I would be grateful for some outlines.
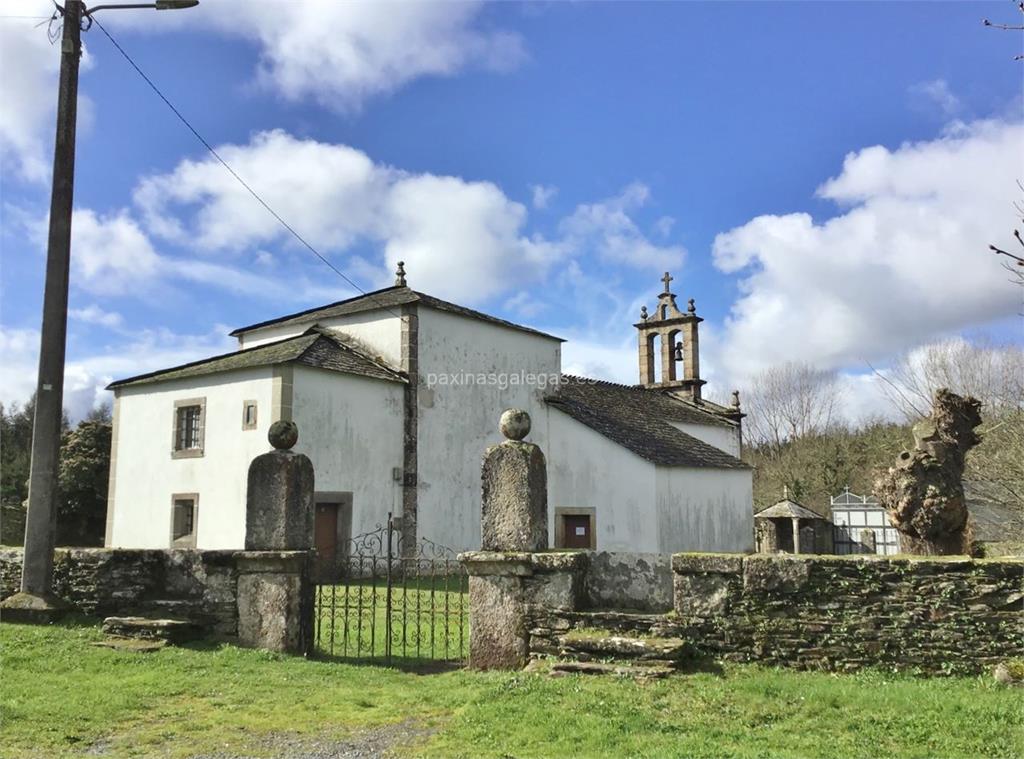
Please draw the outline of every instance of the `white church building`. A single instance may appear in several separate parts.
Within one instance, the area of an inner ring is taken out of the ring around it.
[[[643,309],[638,323],[640,383],[632,386],[561,375],[561,339],[408,288],[401,264],[394,287],[237,329],[237,351],[114,382],[114,426],[106,536],[109,547],[235,549],[244,547],[247,468],[252,458],[269,450],[266,431],[276,419],[294,420],[300,429],[296,450],[312,458],[316,483],[316,541],[322,555],[333,556],[352,537],[384,524],[389,512],[401,518],[403,533],[460,550],[480,547],[481,460],[485,448],[502,440],[497,421],[505,408],[522,407],[533,417],[529,440],[541,445],[548,461],[548,502],[551,546],[642,552],[752,550],[752,470],[739,459],[742,415],[737,401],[727,408],[701,399],[697,317],[692,299],[686,312],[678,310],[668,274],[653,315]]]

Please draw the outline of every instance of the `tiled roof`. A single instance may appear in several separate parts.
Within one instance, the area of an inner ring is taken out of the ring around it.
[[[755,518],[790,518],[813,519],[823,519],[824,517],[796,502],[789,499],[783,499],[775,504],[760,511],[755,513]]]
[[[109,385],[107,389],[202,376],[240,369],[291,363],[390,381],[405,382],[404,374],[367,355],[356,347],[349,345],[335,335],[314,329],[302,335],[189,363],[184,365],[116,381]]]
[[[732,422],[674,397],[664,390],[642,388],[571,376],[564,376],[557,392],[545,399],[548,404],[647,460],[660,465],[671,466],[745,469],[749,466],[739,459],[676,428],[669,422],[677,422],[732,427]]]
[[[260,328],[318,321],[323,319],[381,309],[397,309],[406,304],[419,303],[435,309],[564,342],[562,339],[543,332],[495,317],[424,294],[403,286],[387,288],[323,306],[261,322],[236,329],[231,332],[231,336],[237,336]]]

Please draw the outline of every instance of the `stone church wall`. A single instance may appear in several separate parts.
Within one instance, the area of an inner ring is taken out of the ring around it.
[[[981,671],[1007,658],[1024,656],[1024,560],[972,560],[961,557],[937,558],[738,556],[723,554],[678,554],[673,557],[675,613],[671,622],[699,653],[722,659],[834,670],[850,670],[875,666],[940,673]]]

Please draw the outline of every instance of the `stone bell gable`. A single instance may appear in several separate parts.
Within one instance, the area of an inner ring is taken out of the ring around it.
[[[677,389],[697,402],[701,399],[701,388],[706,382],[700,378],[698,324],[704,320],[696,314],[695,299],[689,299],[686,313],[678,308],[675,294],[670,291],[670,284],[674,278],[666,271],[662,279],[664,288],[658,297],[658,302],[653,315],[649,314],[645,305],[641,310],[641,321],[634,325],[638,330],[639,352],[639,381],[642,386]],[[660,360],[660,379],[656,380],[655,365]]]

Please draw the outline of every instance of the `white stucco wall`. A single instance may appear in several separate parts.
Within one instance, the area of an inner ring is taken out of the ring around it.
[[[727,452],[738,458],[741,450],[740,441],[740,433],[738,428],[712,425],[706,425],[676,422],[668,422],[674,427],[694,437],[719,449]]]
[[[304,322],[283,326],[273,325],[239,336],[239,348],[250,348],[271,342],[303,334],[307,330],[316,324],[339,332],[353,338],[371,351],[372,355],[378,355],[393,367],[399,367],[401,359],[401,320],[397,306],[392,313],[383,309],[325,319],[312,319]]]
[[[480,548],[480,467],[485,448],[502,440],[497,424],[502,411],[511,406],[526,409],[536,421],[544,416],[543,396],[552,391],[552,387],[488,384],[440,384],[441,374],[513,374],[533,372],[558,376],[560,371],[560,342],[551,339],[428,308],[419,308],[419,350],[418,535],[460,550]],[[535,425],[530,440],[546,447],[546,425]]]
[[[170,544],[172,494],[198,492],[197,547],[203,549],[241,548],[244,544],[245,489],[249,461],[270,449],[266,435],[271,421],[271,369],[267,367],[230,372],[222,375],[128,387],[118,391],[117,454],[114,488],[111,546],[130,548],[167,548]],[[204,449],[203,457],[172,459],[175,401],[201,397],[206,399]],[[257,429],[241,430],[244,400],[257,400]]]
[[[553,546],[555,534],[555,511],[556,507],[595,508],[596,551],[654,552],[658,550],[658,523],[655,512],[655,466],[647,461],[550,406],[546,414],[547,437],[549,538]]]
[[[687,468],[658,466],[656,470],[656,517],[658,525],[658,552],[704,551],[740,552],[753,550],[752,469]]]
[[[293,419],[299,427],[299,441],[295,449],[309,456],[314,464],[316,491],[352,492],[352,537],[385,524],[388,511],[401,514],[401,487],[392,477],[392,469],[403,464],[403,384],[295,365],[293,377]]]

